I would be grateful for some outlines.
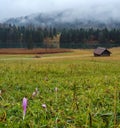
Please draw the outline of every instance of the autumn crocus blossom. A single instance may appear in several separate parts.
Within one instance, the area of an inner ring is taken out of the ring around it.
[[[24,119],[26,114],[27,104],[27,98],[24,97],[23,100],[22,104],[23,110],[23,121]]]
[[[42,106],[45,110],[46,108],[46,104],[42,104]]]

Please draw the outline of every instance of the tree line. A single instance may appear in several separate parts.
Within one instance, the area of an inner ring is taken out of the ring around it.
[[[120,29],[106,29],[108,28],[100,29],[95,29],[91,28],[87,29],[79,28],[81,29],[58,29],[50,27],[43,28],[41,27],[35,27],[31,25],[25,26],[17,26],[9,24],[0,24],[0,48],[11,48],[9,47],[16,48],[26,48],[30,49],[38,47],[47,47],[45,43],[44,44],[44,39],[48,37],[52,38],[58,34],[56,33],[60,33],[60,47],[63,48],[80,48],[84,47],[86,48],[91,46],[92,47],[98,45],[98,46],[102,45],[113,46],[117,45],[118,47],[120,44]]]
[[[15,47],[25,47],[29,49],[36,47],[44,47],[44,45],[43,40],[47,37],[53,38],[54,35],[55,37],[57,33],[56,28],[51,28],[53,27],[48,28],[44,28],[38,27],[37,28],[31,25],[27,26],[28,27],[22,26],[17,26],[13,25],[1,24],[0,27],[0,47],[6,47],[4,48]]]
[[[120,45],[120,29],[112,29],[110,30],[106,28],[102,29],[94,29],[92,28],[88,29],[84,29],[80,28],[82,29],[63,29],[62,33],[61,31],[60,41],[60,45],[61,47],[72,48],[82,47],[83,45],[88,44],[90,46],[91,44],[96,45],[94,44],[99,45],[109,45],[107,46],[114,45]]]

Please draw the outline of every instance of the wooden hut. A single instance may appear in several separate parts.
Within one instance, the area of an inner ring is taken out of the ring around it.
[[[99,47],[98,48],[94,50],[94,56],[110,56],[111,52],[108,50],[106,49],[108,48]]]

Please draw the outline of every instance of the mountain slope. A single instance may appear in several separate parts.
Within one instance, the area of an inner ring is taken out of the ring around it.
[[[19,26],[24,25],[31,25],[44,27],[48,27],[65,28],[92,28],[90,27],[97,28],[106,28],[104,27],[111,28],[120,28],[120,22],[115,20],[111,18],[110,17],[105,19],[99,20],[96,18],[92,16],[93,17],[82,16],[78,13],[76,13],[72,10],[65,10],[65,11],[49,13],[44,13],[34,14],[27,16],[23,17],[13,18],[7,20],[3,23],[12,24],[14,24]]]

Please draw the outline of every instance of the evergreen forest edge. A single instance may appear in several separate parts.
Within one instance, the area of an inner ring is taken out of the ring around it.
[[[46,45],[48,44],[43,43],[45,38],[50,38],[52,39],[59,34],[60,36],[59,42],[60,44],[60,48],[94,48],[98,46],[109,47],[113,47],[120,46],[120,29],[110,29],[106,28],[102,29],[98,28],[97,29],[93,28],[86,29],[82,28],[77,29],[69,28],[64,28],[64,29],[48,27],[44,28],[40,27],[35,27],[31,25],[27,26],[19,26],[8,24],[10,25],[4,24],[0,24],[0,48],[26,48],[30,49],[35,48],[43,48],[50,47]]]

